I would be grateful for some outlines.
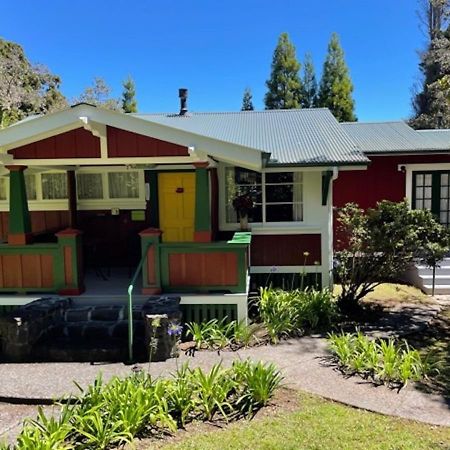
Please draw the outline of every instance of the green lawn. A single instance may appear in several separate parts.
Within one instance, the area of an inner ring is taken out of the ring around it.
[[[450,449],[450,428],[440,428],[389,417],[351,408],[316,397],[301,393],[299,407],[295,412],[279,413],[272,417],[267,417],[247,422],[234,423],[225,429],[192,435],[177,444],[171,444],[161,447],[165,449],[225,450],[232,449],[240,450],[247,449],[287,450],[312,449],[317,450],[324,449],[362,449],[366,450],[377,449],[415,449]]]

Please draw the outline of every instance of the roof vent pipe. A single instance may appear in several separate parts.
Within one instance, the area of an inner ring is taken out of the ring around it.
[[[180,106],[180,116],[184,116],[187,112],[188,111],[187,106],[188,89],[184,88],[180,88],[179,90]]]

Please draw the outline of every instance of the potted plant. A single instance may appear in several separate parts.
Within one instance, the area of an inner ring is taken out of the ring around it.
[[[254,202],[252,198],[249,194],[243,194],[235,197],[232,203],[235,210],[239,218],[241,230],[245,231],[248,230],[248,218],[249,212],[254,208]]]

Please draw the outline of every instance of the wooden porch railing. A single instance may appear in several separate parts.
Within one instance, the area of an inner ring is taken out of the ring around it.
[[[79,230],[67,229],[56,234],[58,243],[20,245],[0,244],[0,292],[54,292],[64,295],[79,295],[83,290],[80,234]]]
[[[162,292],[215,292],[242,293],[246,292],[249,262],[249,247],[252,238],[249,233],[236,233],[232,241],[224,242],[209,242],[205,243],[195,242],[171,243],[160,243],[161,231],[154,229],[148,229],[140,233],[143,251],[147,253],[147,263],[143,269],[143,294],[156,294]]]

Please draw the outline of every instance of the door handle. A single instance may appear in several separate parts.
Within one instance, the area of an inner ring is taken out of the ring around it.
[[[184,193],[184,188],[180,187],[176,188],[176,193]]]

